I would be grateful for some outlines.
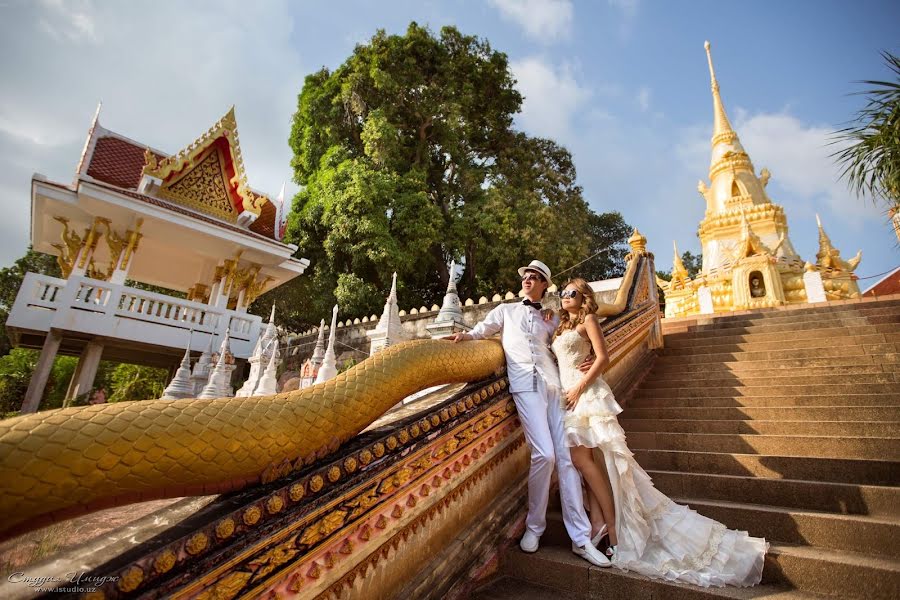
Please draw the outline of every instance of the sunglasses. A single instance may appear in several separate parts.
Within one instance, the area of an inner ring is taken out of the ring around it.
[[[521,278],[522,282],[529,281],[534,281],[543,282],[546,280],[542,276],[532,273],[528,273]]]
[[[577,290],[564,290],[557,293],[561,299],[576,298],[579,293]]]

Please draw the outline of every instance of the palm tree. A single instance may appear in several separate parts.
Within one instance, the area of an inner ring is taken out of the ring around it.
[[[841,176],[847,179],[851,189],[859,195],[867,192],[875,202],[884,201],[892,213],[900,210],[900,58],[888,52],[882,52],[882,56],[895,77],[895,81],[877,81],[869,80],[860,82],[874,87],[857,93],[868,96],[867,103],[847,126],[836,133],[835,144],[848,144],[833,155],[843,167]]]

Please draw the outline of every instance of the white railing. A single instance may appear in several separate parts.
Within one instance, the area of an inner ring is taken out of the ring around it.
[[[240,358],[248,357],[260,331],[261,319],[257,316],[213,307],[200,303],[83,277],[71,277],[65,280],[27,272],[7,322],[9,328],[34,331],[47,331],[51,328],[123,340],[183,349],[187,343],[189,331],[193,331],[192,348],[199,351],[205,348],[211,335],[219,341],[229,327],[233,353]]]

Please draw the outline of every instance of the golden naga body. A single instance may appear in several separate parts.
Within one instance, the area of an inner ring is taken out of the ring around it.
[[[226,492],[283,475],[335,450],[408,395],[437,384],[477,381],[490,376],[504,365],[501,344],[491,340],[455,344],[445,341],[417,340],[390,347],[324,384],[275,396],[172,401],[155,400],[77,407],[41,412],[0,422],[0,513],[4,514],[0,538],[6,538],[66,518],[106,507],[151,499]]]

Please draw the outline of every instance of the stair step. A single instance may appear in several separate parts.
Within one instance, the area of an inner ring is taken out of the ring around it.
[[[676,502],[687,505],[701,514],[723,523],[730,528],[747,531],[754,536],[777,542],[812,546],[870,554],[896,559],[900,559],[900,546],[896,542],[900,537],[900,520],[890,517],[840,514],[750,503],[681,498],[675,498]]]
[[[900,421],[827,421],[805,420],[796,421],[784,420],[711,420],[636,418],[620,418],[619,422],[626,432],[657,432],[680,433],[789,435],[880,437],[900,437]]]
[[[729,598],[737,600],[760,598],[768,600],[820,600],[823,596],[805,593],[782,584],[765,584],[750,588],[703,588],[695,586],[652,579],[637,574],[620,571],[614,567],[608,568],[595,567],[573,554],[565,544],[557,545],[543,545],[537,553],[527,554],[516,548],[506,552],[501,569],[505,576],[520,581],[540,583],[559,595],[547,597],[571,598],[589,600],[613,599],[626,600],[708,600],[718,598]]]
[[[663,319],[663,332],[682,329],[697,331],[720,328],[738,327],[763,323],[770,324],[817,322],[821,323],[848,318],[892,317],[900,314],[900,302],[892,300],[881,300],[876,303],[862,304],[855,307],[840,306],[811,309],[787,310],[763,310],[747,314],[719,315],[698,315],[690,318],[674,319]]]
[[[817,547],[782,544],[771,544],[763,574],[763,582],[769,583],[786,584],[805,591],[845,598],[900,598],[900,561],[851,552],[831,550]]]
[[[744,407],[813,407],[848,406],[871,407],[880,406],[895,407],[900,406],[897,394],[843,394],[834,397],[817,395],[763,396],[719,396],[707,397],[688,394],[684,397],[646,397],[640,391],[625,404],[630,407],[640,408],[661,407],[723,407],[727,408]]]
[[[864,335],[838,335],[814,337],[785,334],[779,340],[758,340],[754,339],[743,341],[704,340],[703,344],[691,339],[674,341],[665,343],[665,349],[671,353],[688,353],[692,354],[741,351],[759,351],[832,347],[836,345],[859,345],[892,343],[900,341],[900,333],[873,333]]]
[[[880,486],[900,486],[900,462],[885,460],[862,460],[843,458],[820,458],[768,455],[633,449],[636,460],[647,471],[664,470],[691,473],[704,473],[776,479],[789,479]]]
[[[855,319],[844,319],[839,322],[826,323],[814,322],[796,324],[774,325],[724,329],[714,329],[703,331],[683,331],[665,334],[665,345],[671,347],[728,343],[779,341],[789,339],[812,339],[823,338],[840,339],[846,336],[852,336],[900,332],[900,314],[894,322],[875,324],[869,324],[865,318]]]
[[[563,592],[552,588],[519,579],[504,576],[479,589],[469,597],[473,600],[576,600],[583,596]]]
[[[900,343],[883,343],[880,344],[854,345],[756,351],[738,350],[726,352],[708,353],[685,353],[684,349],[670,350],[664,349],[660,351],[660,358],[665,360],[665,364],[702,364],[728,362],[746,362],[764,360],[772,360],[838,358],[842,359],[872,355],[877,357],[874,362],[898,362],[900,353]]]
[[[767,387],[774,386],[781,387],[794,385],[818,388],[820,393],[825,390],[829,391],[835,386],[854,384],[886,384],[900,391],[900,373],[886,372],[829,374],[808,374],[804,372],[793,375],[786,373],[780,374],[776,372],[766,376],[762,373],[734,374],[714,374],[706,373],[702,378],[687,374],[680,377],[649,377],[640,385],[643,390],[670,388],[688,388],[692,389],[714,387]]]
[[[700,364],[677,363],[677,357],[657,356],[649,376],[691,376],[708,373],[711,377],[726,374],[758,376],[762,373],[769,373],[780,376],[794,372],[813,374],[833,369],[834,374],[851,373],[858,369],[874,369],[878,372],[897,373],[900,369],[900,361],[893,361],[877,355],[861,355],[845,358],[816,358],[748,361],[716,361]]]
[[[875,486],[803,480],[760,478],[743,475],[742,476],[648,470],[656,487],[671,498],[691,498],[718,501],[732,500],[754,504],[768,504],[797,509],[823,511],[838,514],[880,516],[900,519],[900,488],[891,486]]]
[[[829,351],[837,353],[825,354],[827,356],[840,356],[864,354],[873,354],[897,352],[900,347],[900,342],[886,339],[894,334],[878,334],[869,336],[858,336],[842,339],[787,340],[780,342],[754,342],[683,347],[674,348],[667,346],[660,351],[660,356],[676,356],[680,357],[699,356],[716,356],[728,353],[745,353],[754,357],[771,352],[780,353],[770,358],[802,358],[808,356],[819,356],[815,352]]]
[[[785,396],[826,396],[830,398],[862,394],[884,394],[895,399],[900,405],[900,386],[897,382],[881,383],[834,383],[823,385],[798,384],[794,385],[788,384],[777,385],[775,381],[770,384],[753,386],[739,385],[723,386],[705,385],[696,385],[688,387],[665,387],[641,388],[634,397],[713,397],[725,396],[742,397]]]
[[[709,421],[715,420],[732,421],[772,421],[782,419],[787,422],[812,421],[874,421],[895,422],[900,421],[900,406],[767,406],[715,407],[677,407],[665,405],[654,407],[641,407],[629,402],[620,416],[620,422],[658,419],[662,420]]]
[[[775,435],[656,433],[657,432],[633,432],[628,435],[628,446],[633,449],[658,449],[753,454],[770,454],[784,456],[826,457],[868,459],[900,460],[900,438],[866,438],[822,436]]]

